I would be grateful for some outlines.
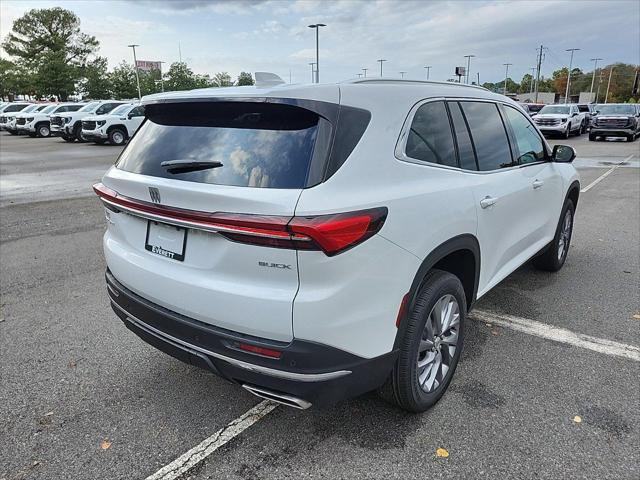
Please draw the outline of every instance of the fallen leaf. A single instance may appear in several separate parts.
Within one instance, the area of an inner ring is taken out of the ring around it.
[[[51,416],[55,413],[52,411],[45,413],[45,416]]]
[[[442,448],[437,448],[436,452],[436,456],[442,458],[446,458],[449,456],[449,452],[446,449]]]
[[[70,368],[75,368],[77,366],[77,362],[74,360],[70,360],[68,366]]]
[[[105,450],[109,449],[112,443],[106,439],[101,442],[100,447],[101,449]]]
[[[491,334],[494,336],[497,336],[501,334],[496,330],[491,330]]]
[[[490,323],[486,323],[485,325],[490,328],[492,327],[492,324]]]
[[[582,418],[579,416],[577,415],[573,417],[573,422],[576,423],[580,423],[582,422]]]
[[[634,314],[633,317],[635,319],[640,319],[640,314]]]

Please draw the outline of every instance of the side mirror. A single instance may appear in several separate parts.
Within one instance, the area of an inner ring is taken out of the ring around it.
[[[552,152],[552,161],[559,163],[571,163],[576,157],[576,152],[574,148],[570,146],[564,145],[555,145]]]
[[[128,118],[130,121],[133,117],[133,115],[132,114],[128,114]]]
[[[574,112],[571,116],[574,117],[578,115],[578,114]]]

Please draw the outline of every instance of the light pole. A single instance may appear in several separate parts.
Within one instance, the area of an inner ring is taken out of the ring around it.
[[[507,86],[508,72],[509,66],[514,65],[510,63],[505,63],[504,66],[506,66],[505,77],[504,89],[503,90],[503,95],[506,95],[507,91]]]
[[[364,78],[368,77],[367,76],[367,74],[368,68],[362,68],[362,69],[364,73]]]
[[[315,73],[314,66],[317,64],[314,62],[310,62],[309,64],[311,67],[311,83],[314,83],[315,79]]]
[[[431,66],[424,66],[424,67],[426,70],[426,80],[429,80],[430,74],[430,69],[433,67]]]
[[[127,46],[133,49],[134,63],[135,71],[136,75],[137,87],[139,98],[140,101],[141,99],[141,92],[140,85],[138,68],[136,54],[135,48],[139,46],[141,46],[137,44],[132,44]]]
[[[573,49],[568,49],[565,51],[571,52],[570,62],[569,66],[567,82],[565,97],[565,103],[569,103],[570,82],[571,78],[572,60],[573,60],[574,52],[580,50],[579,48],[571,48]]]
[[[593,88],[594,84],[595,76],[597,68],[597,64],[599,60],[604,60],[601,58],[592,58],[591,61],[594,61],[594,68],[592,76],[592,80],[590,90],[590,95],[593,91]]]
[[[312,28],[316,30],[316,68],[315,83],[319,83],[319,31],[320,27],[325,27],[326,25],[321,23],[317,23],[317,24],[308,25],[309,28]]]
[[[405,73],[408,73],[405,71],[401,71],[398,73],[400,73],[402,80],[404,77]]]
[[[469,82],[469,75],[470,63],[470,59],[473,57],[475,57],[475,55],[465,55],[464,58],[467,58],[467,62],[466,81],[467,85]]]
[[[161,91],[164,92],[163,74],[162,71],[162,64],[167,63],[164,61],[160,61],[160,75]]]
[[[388,60],[384,59],[379,59],[376,61],[380,63],[380,75],[382,78],[383,74],[383,62],[385,62]]]

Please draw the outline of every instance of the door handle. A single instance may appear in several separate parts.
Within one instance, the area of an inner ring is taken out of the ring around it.
[[[498,199],[494,197],[487,196],[480,200],[480,204],[481,208],[485,209],[496,204],[496,203]]]
[[[544,185],[544,181],[543,181],[536,179],[532,184],[534,189],[536,189],[540,188]]]

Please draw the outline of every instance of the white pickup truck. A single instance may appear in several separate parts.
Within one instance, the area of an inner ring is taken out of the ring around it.
[[[588,126],[584,112],[580,112],[576,104],[558,104],[556,105],[545,105],[533,119],[533,120],[543,134],[551,134],[560,135],[567,139],[573,132],[578,136],[585,132]]]
[[[84,103],[64,103],[62,104],[53,104],[46,107],[39,111],[24,113],[20,112],[16,117],[16,126],[18,133],[25,133],[33,137],[49,137],[51,132],[50,121],[50,117],[57,114],[77,111],[85,105]]]
[[[51,132],[53,135],[60,136],[67,142],[72,142],[76,140],[83,143],[85,140],[82,136],[82,119],[90,115],[105,115],[118,106],[126,102],[111,100],[106,101],[94,101],[87,104],[75,112],[68,112],[63,114],[51,116]]]
[[[117,107],[108,114],[104,115],[86,116],[82,122],[82,136],[86,139],[99,144],[102,144],[108,141],[111,145],[122,145],[135,133],[142,123],[144,119],[144,106],[137,104],[124,104]]]

